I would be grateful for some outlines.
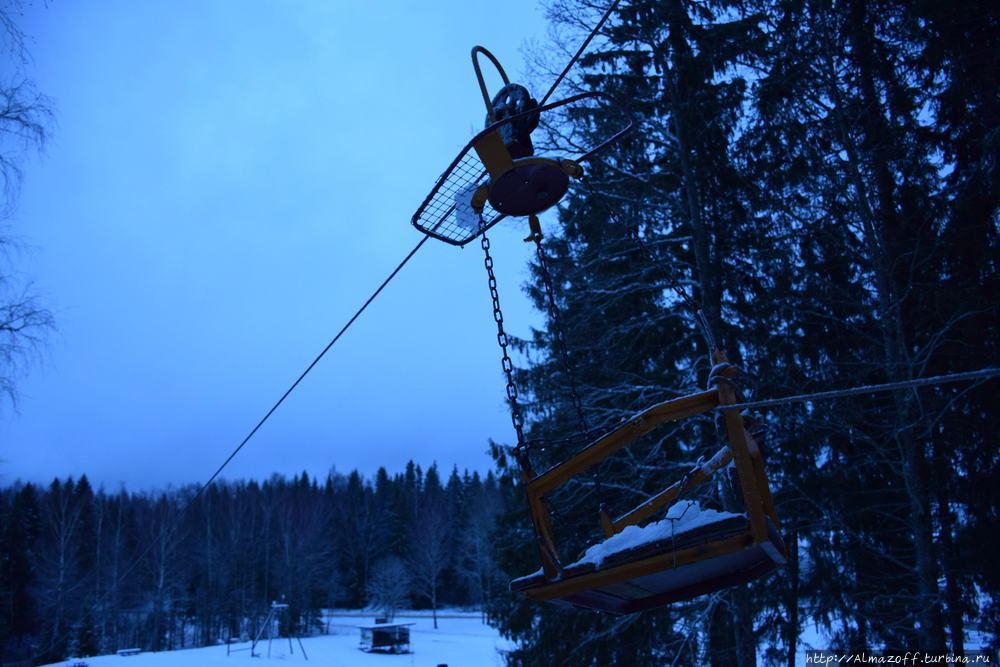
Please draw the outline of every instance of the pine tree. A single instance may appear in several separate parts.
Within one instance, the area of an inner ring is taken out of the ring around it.
[[[942,48],[910,4],[845,2],[837,3],[761,4],[769,13],[770,49],[766,71],[756,86],[757,125],[746,143],[749,162],[766,188],[762,202],[770,217],[792,232],[786,240],[786,255],[796,259],[784,318],[791,345],[770,344],[775,351],[790,350],[792,357],[776,366],[806,371],[800,376],[839,386],[963,370],[977,357],[978,335],[959,333],[964,320],[979,320],[980,327],[996,317],[953,295],[946,267],[960,257],[949,240],[948,170],[936,148],[934,98],[955,84],[936,67],[922,67],[921,60]],[[947,423],[960,414],[950,388],[912,394],[860,399],[784,421],[799,434],[793,446],[814,452],[805,459],[782,455],[789,481],[808,493],[794,493],[798,516],[813,516],[803,525],[814,572],[803,574],[817,582],[816,619],[846,618],[838,633],[846,646],[917,644],[941,651],[944,641],[937,572],[944,567],[946,581],[954,566],[943,564],[935,534],[948,541],[949,497],[955,478],[944,462],[928,475],[932,443],[941,436],[955,451],[968,450],[969,440],[935,432],[929,425]],[[959,293],[981,303],[988,285],[967,279]],[[831,590],[830,573],[842,571],[849,590]],[[961,607],[960,583],[952,582],[952,606]],[[836,481],[837,494],[824,493],[822,480]],[[953,621],[952,638],[960,640],[960,614]],[[921,609],[919,620],[909,609]]]
[[[0,562],[2,573],[0,588],[3,604],[0,637],[0,655],[3,659],[12,661],[29,659],[31,655],[30,647],[31,641],[41,631],[38,603],[33,591],[37,585],[36,578],[37,568],[33,563],[42,528],[36,488],[29,483],[9,494],[9,503],[1,514],[3,535]]]

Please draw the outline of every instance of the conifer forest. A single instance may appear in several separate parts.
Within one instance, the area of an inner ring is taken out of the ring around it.
[[[491,555],[489,533],[500,505],[498,484],[491,472],[482,480],[477,473],[460,475],[456,469],[443,481],[435,465],[424,471],[410,461],[403,473],[390,477],[382,468],[373,480],[333,472],[320,481],[306,475],[240,483],[218,482],[196,499],[197,487],[154,494],[94,491],[86,478],[55,480],[46,489],[29,484],[3,491],[3,640],[11,654],[28,642],[39,665],[72,656],[100,655],[134,645],[154,652],[209,645],[253,634],[268,614],[271,601],[286,603],[301,635],[323,631],[320,610],[337,606],[354,608],[371,607],[390,618],[396,609],[414,605],[434,611],[441,606],[479,607],[506,587]]]
[[[534,470],[545,470],[581,448],[565,435],[613,426],[656,403],[704,389],[713,365],[704,329],[748,376],[750,399],[791,396],[973,371],[1000,363],[1000,13],[992,3],[969,0],[624,0],[567,77],[565,95],[599,89],[624,104],[637,128],[589,163],[544,230],[545,263],[534,260],[523,288],[547,324],[511,344],[526,437],[551,441],[528,452]],[[517,646],[504,657],[509,665],[794,665],[806,632],[820,632],[833,650],[909,649],[961,654],[970,644],[1000,649],[1000,457],[997,440],[997,378],[775,405],[752,411],[789,558],[781,569],[755,581],[641,613],[612,616],[540,603],[509,592],[509,580],[539,570],[539,558],[511,433],[490,433],[494,470],[484,475],[409,466],[404,473],[366,479],[358,474],[218,483],[191,503],[192,487],[158,493],[94,490],[83,476],[41,486],[16,482],[0,492],[0,646],[32,646],[38,662],[138,645],[157,650],[208,644],[246,631],[281,594],[307,632],[327,607],[473,606]],[[618,516],[711,457],[722,441],[714,416],[707,415],[658,429],[548,496],[562,550],[574,555],[602,537],[599,510]],[[579,0],[548,0],[548,17],[562,48],[528,51],[537,97],[610,4]],[[544,117],[534,137],[538,154],[548,146],[587,146],[616,131],[618,119],[596,104]],[[689,494],[704,506],[722,509],[733,484],[724,473]],[[148,542],[153,549],[132,571],[123,570]]]

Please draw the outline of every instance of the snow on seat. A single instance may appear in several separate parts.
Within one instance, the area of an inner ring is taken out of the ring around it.
[[[745,515],[704,509],[691,500],[673,505],[665,518],[642,527],[629,525],[619,533],[589,548],[580,559],[565,567],[557,580],[547,580],[541,570],[511,582],[511,590],[540,600],[620,614],[629,613],[691,598],[754,579],[775,569],[785,562],[780,549],[770,543],[754,544],[750,534],[749,521]],[[780,538],[769,520],[769,538],[780,546]]]

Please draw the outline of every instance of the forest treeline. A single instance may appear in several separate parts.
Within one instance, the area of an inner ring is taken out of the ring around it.
[[[392,476],[382,467],[372,480],[333,472],[324,479],[275,476],[266,481],[217,482],[199,496],[195,486],[156,493],[94,490],[86,478],[55,480],[49,485],[19,484],[0,490],[0,662],[32,659],[39,664],[76,656],[98,655],[134,647],[158,651],[213,644],[236,637],[253,637],[275,600],[289,605],[285,630],[308,634],[318,630],[321,610],[332,607],[375,607],[376,613],[391,615],[394,609],[408,605],[435,610],[443,604],[479,607],[503,585],[490,553],[488,537],[500,504],[495,476],[453,472],[443,481],[435,464],[425,471],[410,461],[403,472]]]
[[[629,417],[655,403],[705,388],[712,362],[698,324],[671,281],[692,296],[731,361],[755,376],[757,398],[778,397],[996,367],[1000,342],[1000,215],[1000,15],[990,3],[874,0],[631,0],[622,2],[560,91],[602,90],[612,94],[635,115],[637,130],[586,164],[587,179],[572,188],[542,244],[559,317],[551,311],[541,264],[535,260],[527,290],[549,325],[519,342],[523,362],[516,377],[529,438],[561,438]],[[994,379],[761,409],[766,461],[790,558],[783,570],[759,581],[656,611],[616,618],[561,609],[509,596],[494,597],[490,617],[520,647],[508,657],[512,665],[755,665],[794,665],[804,637],[822,633],[832,649],[962,651],[971,635],[995,648],[1000,640],[1000,570],[997,566],[1000,460],[995,441],[998,381]],[[564,563],[600,536],[599,507],[616,517],[685,475],[700,456],[711,456],[721,442],[710,417],[661,430],[549,496]],[[494,456],[511,489],[496,541],[501,566],[511,577],[533,572],[539,565],[511,451],[497,446]],[[546,4],[561,48],[533,50],[537,90],[544,90],[609,3],[554,0]],[[599,105],[543,120],[535,145],[559,146],[556,155],[591,147],[621,127],[620,115]],[[530,451],[536,471],[570,455],[578,444]],[[722,490],[710,485],[693,496],[717,505]]]

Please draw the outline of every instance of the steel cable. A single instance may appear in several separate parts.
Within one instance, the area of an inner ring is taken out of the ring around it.
[[[734,409],[741,409],[765,407],[817,400],[825,400],[867,393],[875,393],[922,386],[941,384],[970,380],[991,378],[1000,375],[1000,368],[993,367],[972,371],[873,385],[868,385],[808,394],[797,395],[781,398],[745,402],[719,406],[715,410]]]

